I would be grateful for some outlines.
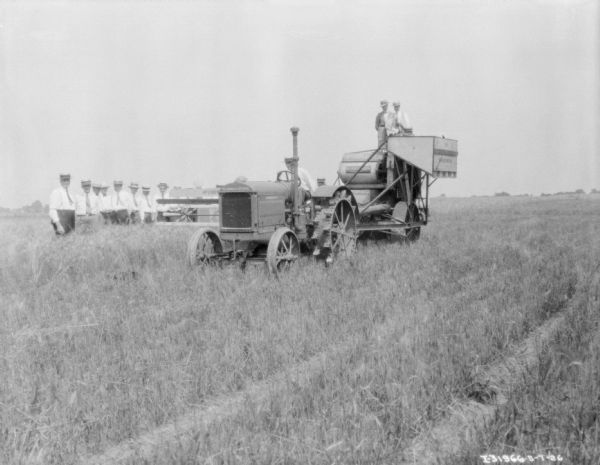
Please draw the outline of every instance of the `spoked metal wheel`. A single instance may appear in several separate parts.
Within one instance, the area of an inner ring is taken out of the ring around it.
[[[180,211],[180,215],[177,219],[177,222],[194,222],[197,215],[197,212],[195,208],[182,208]]]
[[[188,243],[188,252],[187,256],[190,266],[215,264],[223,252],[223,245],[217,233],[213,230],[209,228],[201,228],[193,234]]]
[[[339,257],[347,257],[355,253],[357,236],[356,220],[354,210],[349,200],[345,199],[341,199],[336,204],[331,217],[331,224],[329,229],[331,242],[330,249],[331,251],[327,261],[330,262]]]
[[[271,274],[276,275],[283,271],[287,270],[298,258],[300,254],[300,249],[299,242],[295,234],[289,229],[284,227],[276,230],[269,242],[267,250],[267,265]]]
[[[406,215],[406,223],[410,224],[421,221],[421,217],[417,205],[413,203],[408,208]],[[411,228],[406,229],[406,237],[408,241],[413,242],[419,239],[421,230],[420,226],[416,226]]]

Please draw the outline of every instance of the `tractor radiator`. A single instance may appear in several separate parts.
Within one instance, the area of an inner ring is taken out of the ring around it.
[[[249,193],[241,192],[237,192],[233,193],[223,193],[221,197],[221,208],[222,228],[251,228],[252,222],[251,196]]]

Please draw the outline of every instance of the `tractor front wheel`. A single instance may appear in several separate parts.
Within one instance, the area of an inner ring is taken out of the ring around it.
[[[192,266],[215,264],[219,257],[223,252],[223,244],[217,233],[213,230],[208,228],[201,228],[193,234],[188,243],[188,251],[187,256],[189,265]]]
[[[299,242],[294,232],[287,228],[283,227],[276,230],[268,243],[267,254],[267,266],[270,273],[276,276],[282,271],[287,270],[298,258],[300,254],[300,247]]]

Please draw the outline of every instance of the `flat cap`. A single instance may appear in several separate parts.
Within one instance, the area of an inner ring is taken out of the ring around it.
[[[70,174],[59,174],[59,177],[61,181],[66,180],[70,180],[71,176]]]
[[[87,179],[81,181],[81,185],[82,187],[91,186],[92,184],[91,180]]]
[[[393,104],[393,106],[399,106],[401,105],[399,101],[394,101]]]
[[[386,106],[389,102],[386,100],[381,100],[380,104],[383,105],[385,104]]]
[[[148,192],[151,188],[150,186],[146,185],[142,185],[142,190],[148,190]]]
[[[123,185],[123,181],[121,180],[116,180],[112,182],[114,183],[112,184],[117,185]]]
[[[166,182],[161,182],[156,186],[160,188],[161,187],[166,187],[164,188],[168,187],[168,184]]]
[[[92,187],[95,188],[101,188],[101,184],[96,182],[94,182],[93,184],[92,182]]]
[[[139,188],[139,184],[134,182],[131,182],[129,186],[129,188],[133,189],[137,189]]]

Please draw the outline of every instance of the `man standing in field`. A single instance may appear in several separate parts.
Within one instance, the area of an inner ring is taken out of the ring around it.
[[[75,229],[75,204],[74,199],[69,191],[70,181],[70,174],[59,174],[60,186],[51,192],[49,203],[49,214],[55,233],[60,236],[67,234]]]
[[[76,207],[76,215],[79,223],[89,225],[93,223],[98,213],[98,204],[97,206],[98,199],[91,191],[92,184],[90,180],[82,180],[81,184],[83,191],[82,195],[77,196]]]
[[[94,183],[92,183],[92,187],[93,195],[98,199],[100,195],[101,188],[101,184],[96,182]]]
[[[119,180],[115,180],[113,184],[114,192],[111,198],[111,219],[113,224],[128,224],[130,219],[130,213],[133,209],[131,195],[127,192],[122,190],[123,185],[123,181]]]
[[[132,182],[129,187],[132,201],[132,208],[130,216],[131,223],[135,224],[140,223],[142,219],[141,210],[141,198],[138,193],[139,187],[138,183]]]
[[[142,220],[145,224],[149,224],[153,223],[156,219],[156,214],[157,212],[156,205],[150,196],[150,187],[145,184],[142,188],[142,196],[140,202],[140,215]]]
[[[98,198],[98,208],[101,215],[104,221],[104,224],[110,224],[111,203],[111,199],[108,195],[108,189],[109,187],[107,183],[103,182],[100,186],[100,192]]]

